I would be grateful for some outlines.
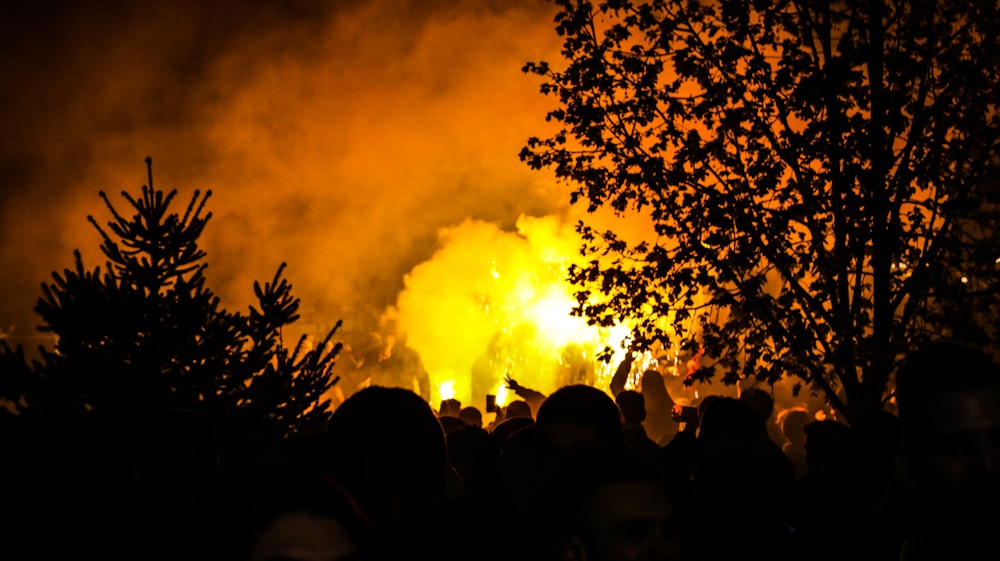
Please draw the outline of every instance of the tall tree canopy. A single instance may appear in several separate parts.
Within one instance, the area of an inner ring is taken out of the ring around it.
[[[720,374],[728,383],[751,377],[772,382],[786,375],[797,376],[851,420],[881,406],[898,357],[921,339],[945,337],[983,345],[993,344],[997,303],[998,142],[1000,89],[999,4],[993,0],[656,0],[648,2],[558,0],[557,31],[564,39],[562,63],[529,62],[524,70],[543,77],[542,92],[559,100],[549,117],[558,127],[550,137],[529,139],[520,157],[534,169],[549,169],[572,186],[572,202],[649,219],[651,235],[639,240],[580,221],[587,264],[570,269],[579,288],[577,312],[600,324],[630,318],[640,342],[667,341],[691,349],[703,347],[707,361],[694,380]]]
[[[332,371],[340,346],[331,340],[339,324],[318,345],[308,345],[305,337],[286,347],[281,330],[298,319],[299,300],[293,296],[281,264],[271,282],[253,284],[258,303],[246,313],[230,312],[220,306],[220,299],[206,285],[206,254],[197,243],[212,214],[205,209],[211,192],[195,192],[181,215],[170,208],[178,192],[153,189],[151,162],[148,158],[149,182],[137,197],[121,192],[132,212],[121,214],[104,192],[100,192],[111,218],[103,225],[93,217],[87,217],[100,234],[107,268],[85,269],[79,250],[73,268],[54,273],[34,308],[44,322],[40,329],[54,333],[57,341],[53,349],[43,349],[32,370],[33,384],[23,368],[14,368],[21,354],[5,347],[5,388],[20,393],[0,396],[22,416],[98,419],[102,423],[129,424],[175,409],[195,411],[214,422],[223,438],[280,438],[307,427],[324,427],[329,414],[328,392],[337,381]]]

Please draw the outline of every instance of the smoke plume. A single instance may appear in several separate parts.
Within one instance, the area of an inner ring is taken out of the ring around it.
[[[554,7],[543,0],[497,1],[226,1],[162,0],[89,3],[76,0],[13,1],[0,10],[0,75],[5,85],[0,111],[0,216],[2,220],[0,329],[28,340],[39,320],[31,310],[51,272],[72,266],[72,250],[81,249],[88,269],[103,264],[98,236],[85,217],[110,218],[97,193],[103,189],[126,210],[120,191],[136,192],[147,180],[143,158],[152,156],[155,187],[178,190],[178,211],[197,189],[213,191],[208,207],[214,214],[201,241],[208,254],[208,282],[231,310],[250,304],[253,280],[269,280],[281,262],[288,262],[287,275],[302,302],[304,320],[329,325],[341,318],[349,331],[355,315],[394,306],[408,272],[439,250],[439,232],[474,219],[514,233],[518,217],[562,214],[566,197],[549,179],[527,169],[516,156],[527,137],[539,133],[551,101],[538,93],[538,79],[520,72],[524,61],[556,58],[559,43],[553,25]]]

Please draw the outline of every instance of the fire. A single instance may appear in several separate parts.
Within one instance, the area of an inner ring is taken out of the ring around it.
[[[502,407],[507,405],[511,393],[508,389],[505,383],[501,382],[495,390],[495,402],[498,407]]]
[[[565,279],[569,265],[578,257],[579,237],[572,228],[551,217],[537,218],[521,216],[515,232],[505,231],[495,224],[471,220],[440,232],[441,246],[431,259],[414,267],[405,278],[405,286],[393,310],[398,328],[406,336],[409,346],[418,352],[430,378],[432,404],[449,396],[465,404],[484,408],[486,394],[495,394],[497,404],[503,405],[516,396],[509,395],[504,381],[507,375],[525,386],[547,394],[564,385],[581,382],[605,389],[617,363],[624,355],[623,349],[607,364],[597,361],[597,354],[607,346],[619,350],[631,331],[624,324],[605,329],[589,325],[584,318],[572,315],[575,288]]]
[[[454,380],[449,379],[441,383],[438,387],[438,392],[442,400],[446,400],[454,398],[455,394],[455,390],[454,386],[455,384]]]

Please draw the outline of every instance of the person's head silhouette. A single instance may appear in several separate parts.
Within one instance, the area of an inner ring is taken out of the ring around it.
[[[896,372],[896,398],[908,473],[916,486],[924,508],[921,512],[922,522],[913,536],[929,557],[971,554],[983,547],[995,547],[993,534],[1000,522],[1000,370],[991,357],[978,349],[952,343],[939,342],[926,345],[909,355]]]

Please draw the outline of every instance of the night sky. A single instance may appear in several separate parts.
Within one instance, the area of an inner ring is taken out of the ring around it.
[[[309,320],[333,322],[348,308],[385,306],[394,303],[410,270],[434,257],[442,227],[461,237],[462,224],[485,222],[511,232],[520,216],[563,217],[567,203],[566,191],[516,158],[527,137],[546,133],[544,116],[554,101],[538,93],[539,78],[520,72],[524,62],[558,59],[559,38],[554,31],[554,7],[543,0],[275,1],[116,0],[100,2],[7,0],[0,9],[0,122],[5,132],[0,137],[0,288],[0,330],[25,336],[40,322],[31,310],[51,272],[73,266],[72,250],[81,249],[87,268],[104,265],[99,236],[85,218],[92,214],[103,224],[109,216],[97,192],[106,190],[121,211],[129,210],[119,192],[137,193],[147,179],[144,158],[152,156],[154,187],[179,192],[175,210],[180,213],[196,189],[214,191],[208,208],[214,215],[200,243],[207,252],[209,285],[229,308],[242,309],[251,301],[253,280],[270,281],[281,261]]]

